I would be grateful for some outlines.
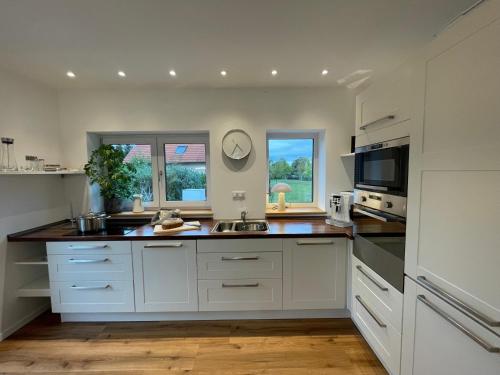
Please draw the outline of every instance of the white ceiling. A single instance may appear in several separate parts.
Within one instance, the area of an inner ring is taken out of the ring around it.
[[[170,0],[0,0],[0,66],[34,78],[55,87],[167,86],[178,87],[334,86],[337,80],[359,69],[371,69],[377,75],[393,68],[414,50],[428,41],[453,17],[478,0]],[[74,71],[78,78],[70,80],[65,75],[66,70]],[[122,80],[116,74],[122,68],[128,77]],[[176,69],[177,77],[173,79],[167,74],[170,69]],[[331,72],[326,76],[320,75],[324,67]],[[227,70],[228,76],[220,77],[220,69]],[[276,78],[270,75],[272,69],[279,70]]]

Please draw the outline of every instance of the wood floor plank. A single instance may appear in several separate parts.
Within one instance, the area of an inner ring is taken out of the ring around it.
[[[60,323],[55,314],[46,314],[28,325],[0,344],[0,374],[93,374],[97,375],[138,374],[249,375],[382,375],[386,373],[379,361],[349,319],[268,320],[172,322],[98,323]]]

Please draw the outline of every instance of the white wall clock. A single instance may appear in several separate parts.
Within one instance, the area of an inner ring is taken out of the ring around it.
[[[222,146],[224,154],[228,157],[235,160],[239,160],[244,158],[248,156],[252,148],[252,142],[250,137],[245,131],[238,129],[228,131],[222,141]]]

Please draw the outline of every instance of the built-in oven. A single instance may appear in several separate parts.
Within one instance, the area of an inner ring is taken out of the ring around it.
[[[355,171],[354,210],[359,213],[384,221],[405,221],[406,213],[408,177],[409,137],[405,137],[355,148]]]

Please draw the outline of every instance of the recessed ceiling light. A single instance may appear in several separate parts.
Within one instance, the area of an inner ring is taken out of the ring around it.
[[[275,76],[278,74],[278,71],[274,69],[274,70],[271,71],[271,73],[274,77]]]
[[[220,72],[221,76],[226,76],[227,75],[227,71],[223,70]]]
[[[176,71],[174,70],[170,70],[169,73],[170,76],[175,77],[176,75]]]
[[[126,77],[126,73],[125,72],[120,70],[120,72],[119,70],[117,74],[119,74],[117,75],[123,78]]]
[[[325,70],[322,70],[321,74],[324,76],[326,76],[328,74],[328,70],[327,69],[323,69]]]
[[[72,78],[76,78],[76,74],[75,73],[71,71],[67,71],[66,75],[68,76],[66,77]]]

